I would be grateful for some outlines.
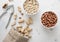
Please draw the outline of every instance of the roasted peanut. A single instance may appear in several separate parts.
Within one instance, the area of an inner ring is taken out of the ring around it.
[[[55,26],[55,25],[57,22],[57,17],[55,13],[50,11],[43,13],[42,18],[41,16],[41,21],[44,26],[49,27]]]
[[[18,23],[23,23],[24,21],[24,19],[20,19],[19,18]]]

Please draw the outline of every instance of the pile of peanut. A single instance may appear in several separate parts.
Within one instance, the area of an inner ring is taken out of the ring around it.
[[[39,8],[39,3],[35,0],[26,0],[23,5],[25,11],[29,14],[33,14],[37,12]]]
[[[20,17],[18,17],[18,15],[16,14],[14,14],[13,18],[14,20],[12,24],[10,25],[13,27],[20,33],[23,35],[21,36],[27,36],[25,37],[31,38],[30,32],[32,31],[32,27],[31,29],[30,26],[33,22],[32,18],[30,17],[27,19],[26,20],[22,18],[24,16]],[[24,22],[26,25],[24,28],[22,25]],[[18,11],[21,12],[20,6]],[[17,19],[17,16],[19,19],[18,20]],[[17,22],[16,23],[16,19],[17,21]],[[18,26],[17,24],[18,22]]]
[[[41,16],[41,21],[44,26],[48,27],[52,27],[56,25],[57,21],[57,17],[55,13],[50,11],[43,13],[42,18]]]

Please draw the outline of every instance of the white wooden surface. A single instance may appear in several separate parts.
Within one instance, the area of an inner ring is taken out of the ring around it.
[[[32,34],[31,32],[32,38],[28,41],[31,42],[60,42],[60,0],[36,0],[38,1],[40,6],[39,5],[40,9],[39,7],[39,13],[36,13],[38,14],[30,17],[32,17],[34,22],[31,26],[32,30],[33,28]],[[58,21],[56,27],[54,27],[53,31],[51,31],[44,29],[44,28],[41,24],[40,18],[43,12],[45,12],[46,11],[52,11],[56,13],[58,17]],[[8,18],[10,15],[8,12],[0,21],[0,42],[3,42],[3,40],[11,28],[11,27],[10,25],[6,31],[5,27],[8,20]],[[15,9],[15,13],[17,13],[20,17],[20,13],[17,11],[17,7],[20,6],[22,7],[23,12],[24,12],[23,8],[23,4],[25,0],[14,0],[14,1],[10,3],[10,2],[7,1],[9,0],[0,0],[0,15],[3,13],[4,9],[2,9],[2,5],[5,3],[14,4]],[[24,15],[25,20],[27,18],[29,17],[26,15]],[[11,19],[11,24],[13,20],[14,19]]]

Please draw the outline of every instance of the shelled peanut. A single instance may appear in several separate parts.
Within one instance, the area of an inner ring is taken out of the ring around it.
[[[31,17],[30,17],[26,20],[26,24],[29,25],[33,23],[33,21]]]
[[[18,19],[18,23],[23,23],[24,21],[24,19]]]

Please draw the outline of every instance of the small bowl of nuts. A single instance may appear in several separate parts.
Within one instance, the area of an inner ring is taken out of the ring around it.
[[[24,11],[25,9],[26,14],[30,15],[34,15],[37,14],[37,13],[39,9],[39,5],[38,1],[34,0],[26,0],[23,5]]]
[[[41,22],[45,28],[46,27],[48,29],[53,28],[56,24],[58,19],[56,14],[55,13],[51,11],[46,11],[48,12],[43,13],[41,17]]]

